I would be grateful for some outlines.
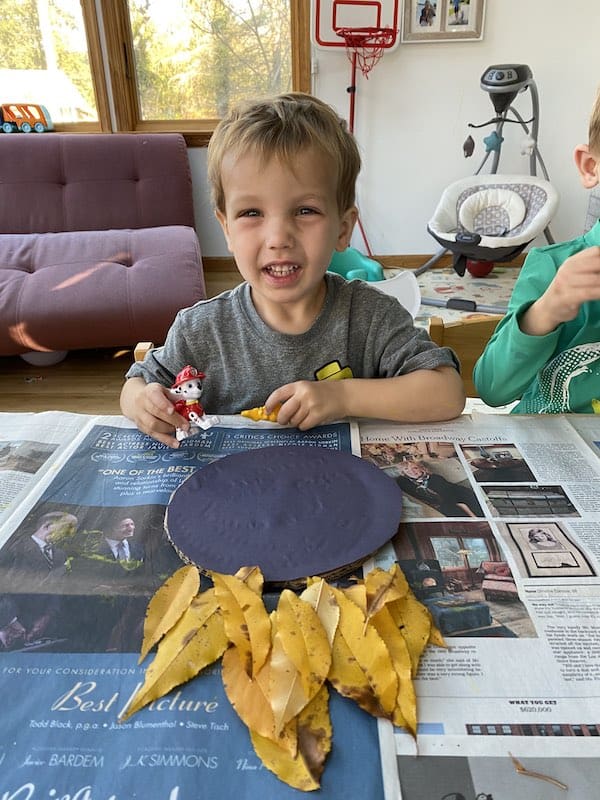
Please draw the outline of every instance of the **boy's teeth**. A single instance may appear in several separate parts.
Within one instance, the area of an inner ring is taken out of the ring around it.
[[[298,269],[298,265],[291,265],[279,266],[271,265],[267,268],[269,272],[275,275],[282,276],[290,274]]]

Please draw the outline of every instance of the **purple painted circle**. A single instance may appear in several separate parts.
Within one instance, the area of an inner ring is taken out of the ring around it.
[[[230,455],[199,469],[183,482],[173,494],[168,505],[165,526],[171,542],[183,558],[204,570],[232,574],[243,566],[260,566],[266,582],[278,584],[301,580],[307,576],[341,574],[344,567],[355,568],[397,533],[402,509],[402,493],[395,481],[374,465],[353,455],[319,447],[295,446],[273,446]]]

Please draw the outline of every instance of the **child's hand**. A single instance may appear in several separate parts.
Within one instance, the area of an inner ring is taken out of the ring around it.
[[[158,383],[152,383],[146,384],[140,379],[133,378],[126,382],[121,398],[122,411],[135,423],[139,430],[160,442],[174,448],[179,447],[179,443],[173,434],[176,427],[189,431],[189,422],[175,412],[169,390]]]
[[[600,247],[596,246],[586,249],[566,259],[558,270],[556,275],[544,294],[531,306],[521,319],[520,326],[523,332],[533,335],[544,335],[554,330],[559,324],[574,319],[583,303],[594,300],[600,300]]]
[[[346,416],[343,403],[343,389],[341,385],[346,381],[310,381],[305,380],[287,384],[279,388],[270,395],[265,404],[265,410],[269,412],[280,403],[281,408],[277,417],[277,422],[283,425],[288,424],[303,430],[325,423],[340,419]]]

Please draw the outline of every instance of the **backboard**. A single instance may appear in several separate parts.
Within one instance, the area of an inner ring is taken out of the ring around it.
[[[313,41],[318,47],[327,48],[345,48],[345,39],[336,32],[343,28],[359,29],[372,28],[388,28],[395,32],[382,47],[392,50],[398,43],[399,15],[399,0],[312,0],[312,25]]]

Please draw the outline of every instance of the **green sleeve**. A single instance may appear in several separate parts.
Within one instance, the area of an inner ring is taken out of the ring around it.
[[[513,290],[506,316],[500,322],[474,369],[473,380],[479,396],[487,404],[494,407],[504,405],[520,398],[532,382],[538,372],[554,353],[559,336],[560,328],[544,336],[531,336],[521,332],[518,320],[534,301],[543,295],[556,274],[557,268],[550,254],[544,248],[530,250]]]

